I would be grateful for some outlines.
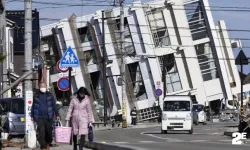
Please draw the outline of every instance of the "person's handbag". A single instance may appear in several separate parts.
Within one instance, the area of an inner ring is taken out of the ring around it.
[[[56,143],[69,144],[70,142],[72,131],[72,127],[63,127],[61,121],[59,121],[59,126],[56,126],[55,129],[55,141]]]
[[[89,142],[93,142],[94,135],[93,134],[93,127],[89,125],[88,130],[88,140]]]
[[[37,144],[37,137],[35,127],[33,122],[30,130],[28,134],[28,140],[29,138],[28,143],[28,147],[31,148],[36,148]]]

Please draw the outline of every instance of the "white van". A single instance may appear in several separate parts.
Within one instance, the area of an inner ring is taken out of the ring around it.
[[[193,124],[192,105],[192,101],[190,96],[184,95],[173,95],[171,96],[166,96],[163,101],[162,108],[162,124],[161,130],[163,134],[165,134],[169,131],[188,131],[189,135],[193,133]]]

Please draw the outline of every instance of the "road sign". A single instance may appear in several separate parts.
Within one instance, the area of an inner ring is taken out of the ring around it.
[[[58,89],[62,91],[66,91],[69,90],[69,79],[64,77],[63,77],[59,79],[57,83]]]
[[[162,83],[159,81],[157,81],[157,85],[160,85]]]
[[[157,89],[156,88],[155,93],[157,96],[161,96],[162,94],[162,90],[161,89]]]
[[[242,65],[240,64],[244,65],[248,65],[248,59],[244,53],[243,50],[241,50],[235,60],[235,64],[238,65]]]
[[[69,68],[67,67],[63,67],[65,68],[61,67],[60,59],[57,63],[57,70],[60,72],[68,72],[69,70]]]
[[[68,48],[61,59],[60,63],[61,67],[70,67],[75,68],[80,66],[79,60],[78,58],[70,46]]]

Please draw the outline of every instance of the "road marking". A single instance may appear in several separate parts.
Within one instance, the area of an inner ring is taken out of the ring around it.
[[[219,135],[219,133],[192,133],[195,135]]]
[[[232,140],[218,140],[221,142],[232,142]]]
[[[141,134],[153,137],[159,139],[163,140],[176,141],[182,141],[184,140],[180,140],[171,138],[167,138],[161,137],[151,134],[145,134],[148,132],[142,132]],[[152,133],[152,132],[151,131],[151,133]]]
[[[140,141],[138,142],[145,143],[155,143],[155,141]]]
[[[210,141],[208,140],[192,140],[190,141],[188,142],[201,142]]]
[[[119,144],[126,144],[130,142],[114,142],[112,143]]]

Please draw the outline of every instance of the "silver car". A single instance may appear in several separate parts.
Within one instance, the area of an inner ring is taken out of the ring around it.
[[[0,103],[3,109],[2,114],[2,121],[4,132],[9,134],[10,135],[24,135],[25,131],[24,129],[25,125],[24,112],[24,98],[20,98],[16,97],[18,98],[2,98],[0,99]]]

